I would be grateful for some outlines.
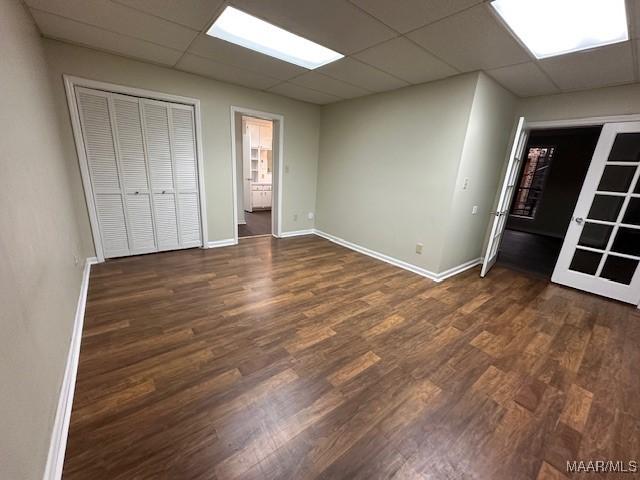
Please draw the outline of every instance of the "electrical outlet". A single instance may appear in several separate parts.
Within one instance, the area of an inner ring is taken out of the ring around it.
[[[294,214],[293,216],[293,220],[294,222],[298,220],[298,214]]]
[[[472,215],[476,215],[478,212],[478,206],[476,205],[474,205],[472,209]]]
[[[311,220],[314,218],[314,214],[313,212],[309,212],[307,216],[308,219]]]
[[[418,254],[422,254],[423,248],[423,244],[421,243],[417,243],[415,249],[415,253]]]

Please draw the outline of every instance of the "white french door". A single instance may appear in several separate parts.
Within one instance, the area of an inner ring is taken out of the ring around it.
[[[203,245],[202,240],[194,114],[193,107],[80,87],[76,87],[75,91],[94,204],[105,258],[109,258]]]
[[[511,202],[514,193],[527,140],[527,132],[525,128],[525,121],[524,117],[520,117],[517,123],[514,138],[507,165],[507,167],[496,210],[493,214],[495,217],[492,223],[491,231],[485,255],[481,272],[483,278],[495,263],[498,255],[500,245],[505,228]]]
[[[605,123],[599,139],[552,277],[552,281],[586,291],[633,304],[640,303],[640,122]]]

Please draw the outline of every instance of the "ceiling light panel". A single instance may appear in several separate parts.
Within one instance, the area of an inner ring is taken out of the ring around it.
[[[206,33],[209,35],[309,69],[314,69],[340,59],[343,55],[316,43],[294,34],[232,7],[227,6],[223,12]]]
[[[597,47],[628,40],[627,20],[624,0],[493,0],[491,5],[512,31],[537,58],[545,58]]]

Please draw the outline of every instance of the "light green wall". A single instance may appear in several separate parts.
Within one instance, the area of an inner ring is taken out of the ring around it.
[[[514,116],[516,97],[506,90],[485,74],[481,73],[478,78],[457,178],[450,203],[446,236],[439,271],[442,272],[482,256],[482,248],[490,218],[490,214],[507,154],[507,147],[510,142],[515,121]],[[473,205],[478,207],[478,214],[472,215]],[[469,179],[467,189],[464,188],[465,179]]]
[[[85,255],[81,246],[78,225],[70,192],[68,152],[62,142],[53,94],[47,76],[46,62],[39,35],[22,3],[15,0],[0,0],[1,89],[0,101],[0,314],[0,479],[33,480],[42,478],[79,295]]]
[[[52,40],[44,39],[45,50],[56,95],[58,121],[61,125],[67,159],[74,167],[71,179],[77,214],[82,221],[83,243],[87,254],[91,254],[93,247],[70,122],[62,75],[67,74],[112,83],[201,99],[206,201],[209,241],[233,238],[233,210],[230,106],[234,105],[284,115],[284,162],[289,170],[284,172],[282,231],[287,231],[313,228],[313,220],[307,219],[307,212],[315,212],[315,195],[319,134],[320,110],[318,106],[259,91],[237,86],[174,70]],[[293,221],[296,214],[299,220]]]
[[[557,120],[613,115],[640,114],[640,83],[620,86],[603,88],[584,91],[520,99],[517,106],[517,115],[524,115],[527,122],[534,121]]]
[[[439,266],[451,193],[455,183],[478,74],[468,74],[453,78],[343,102],[324,107],[322,113],[320,155],[318,179],[316,228],[351,242],[435,272]],[[424,243],[422,255],[415,253],[416,243]]]

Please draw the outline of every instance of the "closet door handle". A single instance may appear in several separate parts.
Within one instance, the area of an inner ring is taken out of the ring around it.
[[[167,192],[164,190],[163,189],[162,194],[165,194]]]
[[[139,195],[140,192],[139,191],[135,191],[134,193],[135,195]]]

